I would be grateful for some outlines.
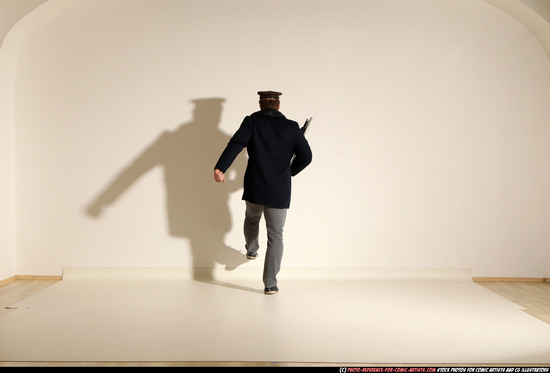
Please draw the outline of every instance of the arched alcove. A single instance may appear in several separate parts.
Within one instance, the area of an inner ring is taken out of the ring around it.
[[[175,138],[196,123],[195,101],[223,97],[216,128],[214,146],[204,125],[190,135],[205,143],[193,153],[166,153],[170,164],[183,157],[181,179],[201,180],[193,200],[201,200],[209,188],[210,169],[218,155],[217,148],[257,106],[255,92],[261,89],[283,90],[283,113],[299,122],[312,115],[314,119],[308,136],[314,152],[314,164],[294,181],[294,195],[286,231],[287,251],[284,264],[290,267],[471,268],[476,276],[516,276],[547,277],[550,176],[546,173],[550,85],[548,60],[540,40],[526,27],[486,1],[475,0],[447,3],[431,0],[408,3],[384,0],[338,2],[324,1],[283,2],[273,9],[268,1],[135,2],[81,1],[49,1],[18,24],[0,50],[2,82],[2,123],[14,123],[15,187],[16,272],[23,274],[59,274],[64,266],[190,267],[196,258],[190,242],[207,228],[195,226],[191,238],[171,235],[168,191],[170,186],[164,162],[143,166],[134,178],[125,178],[123,191],[113,195],[103,215],[92,217],[85,211],[147,155],[158,139]],[[231,217],[211,217],[227,225],[221,245],[238,251],[242,246],[240,191],[227,189],[221,206]],[[198,158],[204,162],[204,171],[192,169]],[[213,256],[214,265],[223,265],[225,258]]]

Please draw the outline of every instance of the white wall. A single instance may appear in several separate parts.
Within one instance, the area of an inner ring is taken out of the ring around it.
[[[15,180],[14,161],[14,124],[5,109],[0,111],[0,280],[11,277],[15,274],[15,214],[14,198],[15,194],[14,185]],[[4,108],[8,105],[13,105],[13,80],[6,76],[5,69],[9,63],[2,49],[0,49],[0,102]]]
[[[284,267],[472,268],[474,276],[518,276],[549,277],[550,176],[546,165],[550,150],[550,66],[541,44],[522,24],[483,1],[396,0],[280,1],[273,7],[269,1],[82,0],[73,3],[27,38],[18,60],[15,90],[16,274],[60,274],[63,267],[191,267],[241,264],[234,250],[242,249],[242,204],[239,182],[217,186],[212,179],[212,168],[220,152],[245,115],[257,109],[257,89],[282,90],[282,112],[301,122],[308,116],[315,117],[308,137],[314,152],[314,163],[294,180],[294,195],[286,226]],[[245,266],[261,266],[261,259]]]
[[[15,173],[14,168],[14,128],[13,113],[14,97],[13,92],[14,84],[13,73],[16,67],[16,61],[13,57],[17,54],[15,45],[19,43],[13,39],[6,47],[2,42],[10,30],[18,21],[47,0],[0,0],[0,106],[5,110],[0,110],[0,280],[15,276],[15,233],[14,218],[15,210],[14,197],[15,193],[14,188]]]

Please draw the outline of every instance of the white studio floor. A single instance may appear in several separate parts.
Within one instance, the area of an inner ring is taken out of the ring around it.
[[[63,280],[9,307],[10,311],[0,318],[0,361],[72,361],[209,362],[289,362],[342,363],[371,365],[414,364],[550,364],[550,326],[522,311],[520,306],[474,283],[467,271],[429,273],[335,270],[282,270],[279,279],[280,292],[272,296],[263,295],[260,270],[251,270],[247,275],[225,272],[212,282],[196,281],[173,270],[90,270],[68,269],[63,272]]]

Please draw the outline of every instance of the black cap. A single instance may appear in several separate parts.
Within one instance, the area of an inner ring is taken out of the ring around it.
[[[260,99],[268,99],[270,98],[275,99],[279,99],[279,96],[283,94],[281,92],[271,91],[259,91],[258,94],[260,97]]]

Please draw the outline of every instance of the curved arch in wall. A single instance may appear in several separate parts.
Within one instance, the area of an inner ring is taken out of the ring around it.
[[[26,40],[36,31],[69,8],[79,4],[79,0],[56,0],[54,1],[47,1],[24,16],[10,28],[0,41],[0,179],[0,190],[2,190],[0,201],[1,210],[0,223],[1,228],[0,235],[2,239],[0,243],[0,279],[8,278],[15,275],[15,223],[14,219],[15,211],[15,160],[15,89],[17,66],[21,49],[25,44]],[[39,1],[28,5],[29,7],[36,6]]]
[[[43,26],[68,9],[78,5],[81,1],[63,0],[48,1],[32,11],[16,23],[7,33],[1,45],[0,50],[0,122],[3,128],[9,123],[14,124],[14,91],[17,67],[20,52],[26,41],[31,35]]]
[[[13,90],[19,52],[27,39],[44,25],[70,9],[76,7],[85,0],[49,0],[25,16],[11,28],[0,48],[0,79],[2,83],[0,87],[0,103],[2,107],[0,120],[4,123],[13,123],[13,107],[14,103]],[[536,36],[550,61],[550,24],[545,19],[529,6],[519,0],[480,0],[489,4],[511,16],[526,27]]]
[[[14,139],[13,132],[15,125],[15,98],[14,87],[16,87],[16,74],[23,64],[24,57],[21,53],[33,35],[58,17],[65,15],[70,10],[83,4],[90,4],[90,0],[50,0],[17,23],[6,38],[0,52],[0,121],[2,137],[7,130],[8,138]],[[496,10],[490,9],[490,13],[496,13],[496,18],[504,18],[501,12],[507,13],[534,33],[541,42],[544,52],[549,55],[548,41],[544,41],[545,34],[543,31],[548,29],[548,23],[541,22],[542,18],[537,16],[531,9],[515,0],[484,0],[484,2],[494,6]],[[531,43],[531,50],[536,51],[538,65],[545,63],[542,51],[536,43]],[[397,60],[395,70],[401,69],[405,61]],[[522,34],[528,34],[519,25],[514,31]],[[407,78],[411,75],[405,70],[404,74]],[[471,92],[471,88],[465,87],[465,91]],[[403,102],[403,94],[397,102]],[[112,30],[116,30],[118,25],[114,24]],[[506,23],[513,26],[514,20]],[[487,68],[491,70],[492,66],[489,62]],[[1,204],[6,200],[3,194]],[[497,58],[493,57],[492,61],[493,65]],[[10,146],[13,153],[13,140]],[[100,43],[98,50],[103,47]],[[35,83],[31,80],[30,85]],[[513,70],[510,75],[514,75]]]
[[[533,33],[540,42],[546,54],[549,61],[550,61],[550,23],[542,16],[533,9],[527,5],[518,0],[482,0],[487,3],[494,6],[512,17],[526,27],[529,31]]]

